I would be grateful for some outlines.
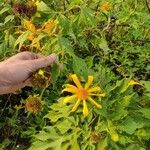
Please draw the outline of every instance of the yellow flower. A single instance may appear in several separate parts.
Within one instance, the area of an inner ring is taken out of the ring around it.
[[[111,9],[112,5],[108,2],[104,2],[100,7],[99,9],[103,12],[105,12]]]
[[[36,32],[36,28],[34,24],[30,21],[26,20],[25,19],[22,23],[23,27],[28,30],[34,33]]]
[[[37,36],[38,28],[37,30],[35,26],[31,21],[25,20],[24,19],[22,23],[23,29],[24,29],[31,32],[30,34],[29,32],[29,34],[27,38],[27,39],[33,43],[34,39],[35,41],[36,39],[38,35]],[[39,40],[38,42],[37,40],[33,46],[34,47],[38,49],[42,48],[41,47]],[[15,33],[16,34],[22,34],[26,32],[24,31],[22,31],[19,27]]]
[[[128,84],[129,85],[140,85],[140,83],[133,80],[130,80]]]
[[[73,94],[74,95],[68,96],[64,99],[64,103],[67,103],[74,99],[77,100],[73,108],[72,107],[72,112],[76,111],[81,102],[83,102],[83,114],[85,118],[89,113],[87,105],[86,101],[87,102],[89,102],[93,104],[98,108],[102,108],[101,104],[99,104],[95,101],[93,99],[91,96],[99,96],[104,97],[105,95],[105,93],[99,94],[101,93],[92,93],[94,92],[101,91],[101,88],[98,86],[96,86],[89,88],[90,87],[92,83],[94,78],[92,77],[94,76],[88,76],[88,81],[86,82],[84,88],[81,84],[81,83],[76,75],[77,74],[73,74],[72,76],[71,74],[71,77],[73,81],[75,84],[76,85],[67,84],[63,85],[66,87],[61,91],[64,92],[69,92]]]
[[[37,33],[36,32],[38,31],[35,26],[31,21],[25,20],[24,20],[22,24],[25,29],[32,32],[28,37],[28,41],[29,39],[32,43],[37,37]],[[37,48],[38,49],[40,49],[41,48],[40,43],[38,40],[33,46]]]
[[[39,75],[44,76],[44,70],[40,69],[39,68],[38,73]]]
[[[44,23],[41,30],[45,33],[50,34],[48,35],[53,35],[61,33],[60,32],[60,28],[58,24],[58,21],[56,20],[48,20],[48,21]]]

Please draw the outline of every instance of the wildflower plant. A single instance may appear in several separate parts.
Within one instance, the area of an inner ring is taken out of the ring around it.
[[[6,59],[12,55],[22,51],[27,51],[36,52],[46,56],[52,53],[57,53],[59,63],[57,62],[51,66],[37,70],[30,75],[30,79],[34,87],[26,87],[17,95],[4,95],[0,96],[0,149],[58,150],[131,150],[135,149],[140,150],[145,150],[150,149],[150,86],[149,75],[150,66],[149,62],[150,58],[149,14],[150,10],[148,0],[139,1],[137,0],[110,0],[106,1],[92,0],[62,0],[64,1],[57,0],[53,1],[45,0],[1,0],[0,7],[0,56],[1,60]]]
[[[115,149],[119,149],[120,144],[125,150],[126,146],[129,150],[133,143],[138,147],[142,147],[139,144],[139,140],[140,135],[136,133],[143,132],[146,130],[146,117],[145,120],[140,112],[141,108],[138,106],[140,101],[140,97],[133,91],[133,86],[138,84],[134,80],[134,84],[130,84],[132,80],[130,79],[125,79],[116,83],[116,85],[107,87],[107,94],[100,103],[95,101],[90,103],[97,107],[90,107],[90,113],[88,113],[87,108],[83,102],[83,116],[82,113],[82,109],[80,109],[80,104],[76,98],[82,96],[86,96],[83,93],[83,88],[76,75],[73,73],[72,78],[76,86],[67,84],[63,90],[63,93],[67,91],[74,94],[69,96],[60,98],[57,102],[50,106],[50,111],[45,117],[53,124],[50,126],[45,126],[43,130],[36,135],[35,136],[35,141],[29,150],[39,149],[44,147],[45,150],[50,148],[54,149],[58,149],[67,150],[68,148],[73,149],[90,149],[94,150],[114,148]],[[85,85],[86,89],[92,83],[93,77],[89,75],[88,80]],[[76,104],[72,103],[68,105],[64,104],[64,103],[73,101],[74,98]],[[96,91],[101,90],[97,85],[96,88],[90,87],[89,89],[96,89]],[[104,92],[99,95],[98,92],[96,96],[104,96]],[[83,97],[79,102],[85,100],[88,104],[88,98],[83,100]],[[75,112],[78,105],[79,109]],[[53,138],[55,135],[55,141]],[[42,136],[45,135],[45,138]]]

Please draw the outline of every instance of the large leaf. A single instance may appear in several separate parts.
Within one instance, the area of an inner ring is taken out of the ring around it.
[[[143,122],[139,123],[140,122],[135,122],[133,118],[129,117],[122,123],[122,124],[118,126],[119,129],[128,133],[129,134],[133,134],[136,130],[137,129],[143,127],[144,123]]]
[[[58,38],[58,42],[61,50],[65,52],[65,53],[69,53],[70,55],[74,55],[73,50],[71,43],[67,38],[60,36]]]
[[[88,70],[87,66],[85,62],[86,61],[76,56],[73,56],[73,70],[77,75],[82,76],[86,79],[87,79],[88,74]]]
[[[145,118],[150,119],[150,108],[142,108],[138,111],[142,113]]]
[[[15,16],[13,15],[8,15],[5,19],[4,24],[6,24],[8,22],[13,20]]]
[[[0,15],[9,10],[11,8],[7,7],[5,7],[0,11]]]
[[[14,44],[14,48],[15,47],[19,44],[19,50],[23,44],[27,39],[27,38],[30,33],[30,31],[29,33],[28,31],[20,35]]]

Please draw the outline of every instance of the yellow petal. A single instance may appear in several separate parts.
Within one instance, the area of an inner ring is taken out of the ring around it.
[[[97,86],[90,88],[88,91],[89,93],[99,91],[101,91],[101,88],[98,86]]]
[[[92,96],[96,96],[105,97],[107,95],[104,93],[100,94],[96,94],[92,93],[88,95]]]
[[[94,76],[88,76],[88,80],[85,85],[85,89],[88,89],[89,87],[92,83],[94,78],[92,77]]]
[[[98,108],[102,108],[102,106],[95,101],[90,97],[87,99],[92,103]]]
[[[30,31],[32,32],[36,32],[36,29],[34,25],[31,21],[25,20],[24,20],[23,24],[24,28],[25,28]]]
[[[64,98],[63,102],[66,104],[67,103],[77,97],[75,96],[77,95],[71,95],[73,96],[68,96],[65,98]]]
[[[77,90],[77,87],[73,85],[69,84],[65,84],[64,87],[68,88],[72,88]]]
[[[75,75],[77,74],[75,74],[71,75],[71,76],[74,82],[78,88],[83,88],[77,76]]]
[[[89,113],[87,105],[85,100],[83,100],[83,113],[84,117],[88,116]]]
[[[38,50],[39,49],[41,48],[40,43],[41,42],[37,42],[35,46]]]
[[[71,111],[73,112],[77,110],[75,109],[77,109],[79,105],[81,100],[79,99],[78,99]]]
[[[36,38],[35,34],[31,34],[29,35],[28,35],[27,39],[28,37],[28,40],[32,41]]]
[[[140,83],[133,80],[130,80],[128,84],[129,85],[140,85]]]
[[[44,76],[44,70],[40,69],[39,68],[38,73],[39,75]]]
[[[62,92],[67,91],[65,92],[76,93],[77,91],[77,90],[73,88],[66,88],[62,90]]]

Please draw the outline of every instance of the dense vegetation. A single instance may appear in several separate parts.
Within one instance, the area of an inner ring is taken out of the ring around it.
[[[42,68],[33,74],[32,81],[35,86],[34,88],[27,87],[17,94],[0,95],[0,149],[5,150],[81,150],[134,150],[146,150],[150,149],[150,52],[150,2],[147,0],[63,0],[27,0],[1,0],[0,7],[0,59],[2,61],[19,52],[28,51],[39,53],[46,56],[52,53],[57,53],[59,57],[58,61],[52,66],[47,68]]]

